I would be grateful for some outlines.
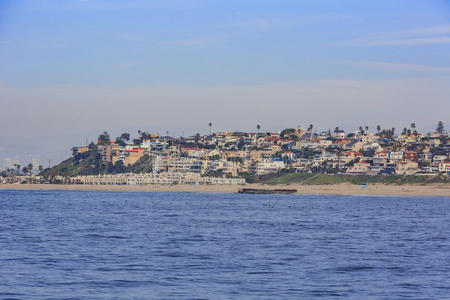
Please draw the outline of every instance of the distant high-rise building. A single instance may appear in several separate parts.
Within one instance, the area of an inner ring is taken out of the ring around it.
[[[10,158],[5,158],[5,168],[7,169],[11,169],[13,166],[12,159]]]
[[[16,164],[17,166],[19,164],[19,160],[15,159],[13,160],[12,161],[12,168],[16,168]]]
[[[32,161],[33,169],[38,169],[39,165],[39,161],[40,162],[38,158],[32,158]]]

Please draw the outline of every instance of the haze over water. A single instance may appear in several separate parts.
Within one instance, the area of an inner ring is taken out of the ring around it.
[[[170,193],[38,191],[0,191],[0,298],[15,299],[175,299],[294,299],[319,297],[332,298],[339,296],[358,299],[367,298],[442,298],[450,296],[450,240],[450,197],[415,197],[284,195],[257,195]]]

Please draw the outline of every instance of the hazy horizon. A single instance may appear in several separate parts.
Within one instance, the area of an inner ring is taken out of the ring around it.
[[[234,1],[221,2],[197,0],[147,1],[53,0],[49,1],[1,1],[0,7],[0,169],[7,157],[28,163],[34,156],[46,167],[48,159],[55,164],[71,155],[70,148],[93,140],[106,129],[114,138],[124,131],[136,135],[137,129],[175,136],[209,133],[208,123],[213,122],[213,131],[235,130],[256,131],[256,124],[260,124],[263,131],[277,131],[290,127],[307,127],[311,122],[318,131],[338,126],[350,132],[366,124],[374,131],[377,124],[385,128],[396,127],[397,133],[414,122],[422,133],[432,131],[440,120],[449,128],[450,94],[450,4],[446,1],[378,1],[372,3],[357,1],[285,1],[282,6],[274,1]]]

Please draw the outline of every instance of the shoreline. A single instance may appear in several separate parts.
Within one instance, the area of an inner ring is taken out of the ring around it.
[[[274,189],[278,188],[287,189],[297,189],[297,195],[306,194],[333,195],[358,195],[401,196],[437,196],[450,197],[450,185],[392,185],[374,184],[362,189],[359,185],[347,184],[323,185],[303,185],[299,184],[279,185],[250,184],[242,185],[201,185],[197,186],[193,185],[147,185],[143,186],[123,185],[75,185],[71,184],[67,185],[63,184],[0,184],[0,192],[3,190],[60,190],[83,191],[121,191],[144,192],[185,192],[208,193],[237,193],[239,189],[245,188],[266,189]]]

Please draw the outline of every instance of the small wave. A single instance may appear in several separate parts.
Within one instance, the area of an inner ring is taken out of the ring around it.
[[[90,238],[102,238],[119,239],[124,239],[128,238],[125,236],[113,235],[109,235],[93,234],[88,234],[83,237]]]
[[[374,267],[366,265],[355,265],[353,266],[345,266],[336,268],[336,271],[341,272],[349,272],[360,271],[373,270],[374,268]]]

